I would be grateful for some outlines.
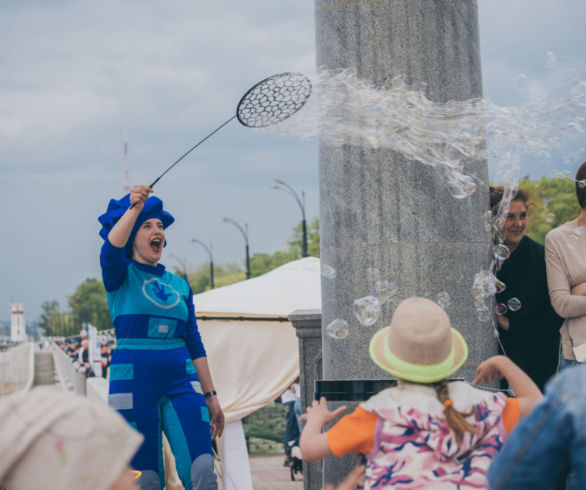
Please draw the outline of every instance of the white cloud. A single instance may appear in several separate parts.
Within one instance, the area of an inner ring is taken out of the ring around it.
[[[130,173],[133,182],[149,182],[192,145],[234,114],[237,102],[247,89],[267,76],[286,71],[314,74],[314,1],[304,0],[289,2],[264,0],[197,2],[182,0],[76,2],[55,0],[1,3],[2,44],[0,48],[0,172],[3,184],[0,206],[13,214],[3,222],[3,232],[12,238],[9,251],[0,256],[0,266],[4,274],[0,290],[0,321],[4,316],[1,305],[11,295],[25,300],[31,312],[38,312],[41,301],[55,297],[61,300],[89,275],[97,275],[97,216],[104,208],[109,197],[121,195],[123,164],[122,133],[128,131]],[[156,187],[177,217],[169,250],[193,262],[208,260],[189,241],[196,235],[207,243],[213,242],[218,262],[241,261],[241,251],[233,230],[218,221],[225,214],[250,225],[252,251],[272,251],[284,247],[293,225],[300,220],[294,202],[267,187],[274,178],[281,178],[307,194],[309,217],[317,215],[319,198],[316,142],[280,138],[244,128],[234,121],[195,151]],[[550,88],[574,68],[586,76],[585,37],[586,2],[582,0],[547,1],[543,0],[478,0],[485,95],[497,104],[513,104],[518,96],[515,75],[525,73],[529,84]],[[556,53],[556,68],[545,68],[546,52]]]

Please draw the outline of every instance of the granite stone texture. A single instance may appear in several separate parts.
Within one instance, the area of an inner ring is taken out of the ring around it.
[[[488,175],[486,162],[477,162],[466,169],[480,181],[477,191],[466,199],[453,198],[435,168],[406,158],[390,149],[372,149],[351,145],[333,146],[321,141],[319,151],[321,260],[336,270],[336,278],[322,280],[322,323],[323,327],[336,318],[343,318],[350,323],[350,333],[344,340],[335,340],[323,335],[324,379],[345,379],[380,378],[383,374],[369,359],[367,346],[373,333],[388,324],[397,301],[415,295],[436,298],[439,293],[448,292],[452,303],[447,309],[455,327],[462,331],[470,344],[471,365],[496,351],[490,324],[477,321],[471,289],[474,274],[490,264],[490,240],[484,228],[483,215],[488,208]],[[481,96],[481,83],[476,5],[474,1],[452,0],[397,0],[333,1],[316,0],[317,65],[332,68],[352,67],[363,77],[379,83],[403,73],[410,82],[425,81],[428,85],[428,97],[437,101]],[[364,327],[352,315],[352,305],[355,300],[371,293],[367,268],[378,268],[382,278],[394,283],[399,287],[391,303],[384,305],[382,318],[371,327]],[[472,365],[464,371],[467,378],[472,376]]]
[[[477,363],[497,352],[491,324],[478,321],[471,289],[474,274],[490,265],[490,239],[484,227],[483,215],[488,209],[488,171],[486,162],[479,160],[467,167],[467,172],[477,177],[478,189],[467,199],[457,199],[452,196],[435,168],[406,158],[387,148],[374,149],[350,144],[334,147],[320,140],[319,152],[321,261],[337,270],[335,278],[322,278],[322,323],[323,379],[378,379],[389,376],[370,360],[368,346],[371,336],[379,329],[388,325],[394,309],[400,300],[413,296],[424,296],[435,300],[439,293],[448,292],[451,303],[446,309],[454,325],[466,338],[470,351],[468,362],[456,375],[472,380]],[[477,10],[477,2],[472,0],[315,0],[316,50],[317,66],[332,69],[353,68],[360,77],[381,85],[402,73],[408,83],[427,82],[427,98],[440,102],[482,97]],[[362,326],[352,313],[353,301],[373,293],[367,274],[367,268],[378,268],[382,278],[397,285],[397,292],[390,302],[383,306],[381,318],[372,326]],[[349,322],[349,335],[341,340],[334,340],[326,334],[325,327],[337,317]],[[336,481],[346,472],[329,459],[324,466],[325,481]]]

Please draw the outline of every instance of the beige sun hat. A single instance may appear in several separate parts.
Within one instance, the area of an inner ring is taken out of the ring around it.
[[[0,488],[21,489],[42,489],[108,490],[121,475],[142,442],[142,436],[129,426],[122,417],[113,411],[104,403],[92,402],[83,397],[72,395],[64,391],[41,387],[26,393],[17,393],[0,399]]]
[[[451,326],[448,315],[437,303],[424,298],[414,297],[405,300],[399,304],[393,315],[390,326],[380,330],[372,337],[369,350],[371,358],[382,369],[399,378],[418,383],[431,383],[447,378],[461,367],[467,359],[468,349],[466,342],[460,333]]]

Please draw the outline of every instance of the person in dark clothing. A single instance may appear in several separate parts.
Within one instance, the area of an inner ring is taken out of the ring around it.
[[[299,398],[300,388],[298,377],[293,384],[281,395],[281,401],[286,409],[285,416],[286,420],[283,445],[284,445],[285,457],[284,466],[291,466],[295,463],[291,456],[293,447],[299,445],[299,439],[301,432],[299,429],[299,422],[295,408],[296,402]]]
[[[557,368],[560,340],[559,330],[564,320],[555,313],[551,304],[547,283],[544,246],[536,242],[525,235],[528,222],[528,195],[519,189],[511,200],[505,215],[504,242],[511,254],[503,263],[496,277],[505,284],[506,288],[496,295],[497,305],[497,317],[500,337],[504,353],[523,370],[529,375],[542,391],[547,380],[556,372]],[[503,187],[490,188],[491,206],[494,213],[502,201]],[[504,382],[501,387],[506,388],[508,384]]]

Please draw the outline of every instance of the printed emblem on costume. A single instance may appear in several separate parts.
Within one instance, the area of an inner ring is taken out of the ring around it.
[[[180,302],[180,294],[168,284],[162,282],[157,278],[153,278],[144,281],[142,289],[144,296],[157,306],[161,308],[168,309],[172,308]]]

